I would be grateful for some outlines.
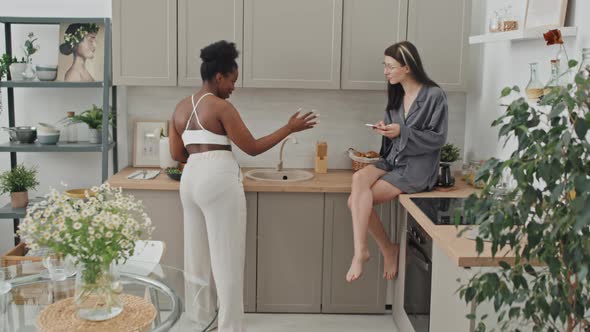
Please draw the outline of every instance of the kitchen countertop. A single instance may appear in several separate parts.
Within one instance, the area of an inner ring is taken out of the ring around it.
[[[469,231],[464,232],[459,238],[458,235],[460,231],[471,226],[436,225],[420,210],[410,198],[415,197],[439,197],[462,198],[467,197],[478,190],[468,185],[457,177],[457,179],[454,190],[446,192],[434,191],[415,194],[400,195],[400,203],[414,218],[423,229],[432,237],[434,244],[444,251],[448,257],[460,267],[497,267],[500,261],[504,261],[510,264],[514,262],[514,255],[505,250],[496,254],[496,258],[492,259],[491,248],[491,242],[484,242],[484,250],[481,255],[477,254],[475,241],[466,237]]]
[[[308,169],[315,175],[311,180],[298,182],[267,182],[255,181],[244,177],[243,182],[245,192],[315,192],[338,193],[350,193],[352,178],[352,170],[330,170],[325,174],[317,174],[312,169]],[[139,169],[156,170],[159,168],[141,168],[127,167],[111,177],[107,180],[112,186],[121,187],[124,189],[145,190],[163,190],[178,191],[180,182],[171,179],[163,172],[153,179],[147,180],[137,180],[127,179],[127,176]],[[242,168],[244,174],[249,170],[254,168]]]
[[[500,259],[510,263],[514,259],[509,255],[498,254],[496,259],[491,258],[491,244],[484,241],[484,251],[480,257],[477,253],[474,240],[465,238],[467,232],[460,238],[456,237],[460,230],[469,226],[437,225],[433,224],[429,219],[409,198],[414,197],[466,197],[477,190],[468,185],[457,176],[457,180],[453,190],[447,191],[434,190],[434,191],[415,194],[406,194],[400,195],[400,203],[416,220],[420,225],[432,238],[435,244],[445,252],[460,267],[483,266],[497,266]],[[353,170],[330,170],[325,174],[315,174],[313,179],[307,181],[286,183],[280,182],[262,182],[244,178],[243,183],[246,192],[314,192],[337,193],[350,193]],[[113,186],[121,187],[124,189],[178,191],[180,182],[171,179],[163,172],[154,179],[148,180],[131,180],[126,177],[139,168],[128,167],[106,180]],[[253,168],[243,168],[243,173]],[[154,170],[158,168],[140,168]]]

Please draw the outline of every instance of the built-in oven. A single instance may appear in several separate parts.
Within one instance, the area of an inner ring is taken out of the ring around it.
[[[420,226],[411,215],[408,215],[407,223],[406,246],[406,266],[404,292],[404,309],[413,327],[416,332],[428,332],[429,328],[431,293],[432,261],[432,239]]]

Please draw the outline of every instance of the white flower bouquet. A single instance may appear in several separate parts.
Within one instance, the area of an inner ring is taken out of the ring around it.
[[[99,187],[94,187],[85,192],[85,199],[76,199],[54,189],[45,198],[28,209],[27,214],[20,226],[19,235],[31,250],[36,250],[40,247],[48,247],[64,257],[68,255],[73,257],[81,271],[77,277],[77,283],[83,283],[79,291],[76,286],[76,302],[98,291],[106,297],[105,304],[109,309],[118,302],[114,293],[120,293],[120,283],[116,283],[110,271],[111,263],[122,263],[134,253],[135,242],[144,237],[149,237],[153,230],[151,220],[145,212],[141,201],[137,200],[132,196],[123,194],[121,189],[104,184]]]

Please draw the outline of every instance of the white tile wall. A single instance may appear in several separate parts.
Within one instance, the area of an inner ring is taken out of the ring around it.
[[[313,129],[295,134],[299,143],[295,145],[287,143],[284,153],[284,163],[286,168],[314,168],[315,141],[328,141],[328,168],[350,168],[350,161],[345,152],[350,146],[362,151],[373,150],[379,151],[380,138],[363,124],[376,122],[382,119],[386,103],[386,92],[372,91],[336,91],[289,89],[256,89],[238,88],[229,100],[238,110],[254,137],[258,138],[268,134],[285,124],[289,117],[300,107],[310,110],[315,109],[320,115],[321,122]],[[131,87],[127,90],[128,141],[133,142],[133,124],[139,120],[164,120],[169,118],[177,102],[194,91],[188,88],[169,88]],[[465,94],[453,93],[448,95],[449,109],[449,132],[448,139],[462,148],[464,143],[465,109]],[[275,165],[278,159],[278,145],[267,152],[252,158],[235,147],[233,148],[242,167],[270,167]],[[127,157],[132,161],[132,149],[121,149],[127,152]]]

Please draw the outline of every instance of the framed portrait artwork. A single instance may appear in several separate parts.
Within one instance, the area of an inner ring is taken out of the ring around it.
[[[136,121],[134,129],[133,153],[133,167],[159,167],[159,143],[160,139],[159,134],[159,129],[167,130],[167,121]]]
[[[102,24],[90,23],[68,23],[66,24],[60,24],[59,35],[59,46],[58,67],[57,80],[69,82],[91,82],[103,80],[104,62],[104,27]]]
[[[524,28],[547,27],[559,27],[564,26],[568,0],[527,0]]]

